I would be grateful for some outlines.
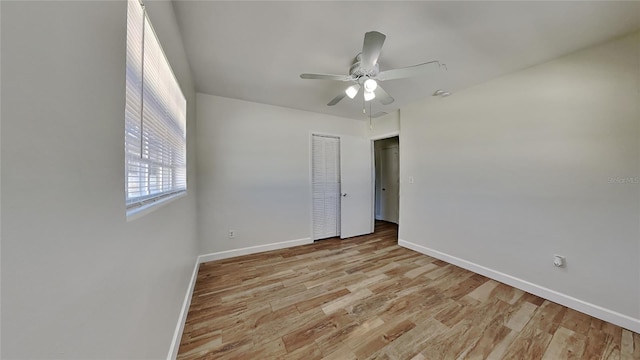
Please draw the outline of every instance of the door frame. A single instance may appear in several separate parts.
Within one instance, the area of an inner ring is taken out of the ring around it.
[[[400,137],[400,132],[399,130],[369,137],[371,153],[371,167],[372,171],[371,175],[373,180],[371,186],[371,202],[370,207],[371,227],[370,232],[373,233],[375,228],[375,154],[375,150],[374,141],[381,140],[397,136],[399,139],[399,151],[402,152],[402,143]],[[336,137],[341,138],[341,134],[318,131],[309,131],[308,139],[309,163],[308,181],[309,199],[312,200],[312,156],[313,158],[312,143],[313,135]],[[313,202],[310,200],[309,207],[309,225],[310,237],[312,241],[317,240],[313,238]],[[398,222],[398,226],[400,226],[401,217],[400,214],[400,206],[402,190],[402,181],[400,176],[399,187]]]
[[[382,144],[379,147],[376,143],[376,164],[380,166],[376,171],[375,188],[376,194],[375,209],[376,219],[387,221],[397,224],[399,212],[399,150],[398,137],[394,137],[389,139],[376,140]],[[383,143],[394,139],[394,143]]]
[[[375,178],[375,146],[374,142],[378,140],[382,140],[398,136],[399,144],[398,148],[400,155],[402,152],[401,147],[400,130],[391,132],[377,135],[370,137],[371,145],[372,157],[371,155],[372,163],[372,176],[374,180],[372,183],[372,205],[371,203],[372,215],[371,213],[373,228],[370,230],[373,232],[375,225],[375,189],[376,185]],[[398,228],[400,225],[400,210],[401,206],[400,205],[402,190],[402,183],[399,171],[398,198]],[[401,168],[400,159],[399,157],[399,168]]]

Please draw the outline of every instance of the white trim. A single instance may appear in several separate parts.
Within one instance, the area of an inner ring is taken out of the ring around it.
[[[376,140],[380,140],[397,136],[399,137],[400,133],[399,129],[398,131],[394,131],[389,133],[378,135],[370,137],[370,140],[374,141]]]
[[[398,144],[397,146],[399,154],[401,154],[400,149],[400,134],[398,130],[393,132],[377,136],[371,138],[372,150],[372,165],[373,169],[372,188],[373,193],[372,210],[373,215],[372,228],[373,233],[375,229],[375,220],[389,221],[381,218],[381,214],[376,213],[376,200],[375,193],[377,184],[376,181],[376,176],[375,159],[376,155],[375,148],[375,141],[383,140],[395,137],[398,137]],[[400,172],[401,167],[400,164],[400,157],[398,157],[398,217],[396,223],[398,226],[400,223],[400,204],[402,183],[401,179],[402,179]]]
[[[303,238],[299,239],[254,246],[206,254],[198,256],[198,263],[202,263],[245,255],[280,249],[314,243],[311,238]]]
[[[314,133],[309,131],[308,146],[308,179],[307,192],[309,200],[309,217],[308,221],[309,227],[309,234],[311,239],[314,240],[314,229],[313,218],[314,214],[313,209],[313,137]]]
[[[371,218],[370,233],[375,233],[376,209],[376,175],[375,156],[376,158],[375,149],[375,140],[369,138],[370,145],[371,159],[370,157],[371,165],[371,199],[370,206]]]
[[[640,320],[573,297],[556,291],[521,279],[471,262],[427,247],[399,239],[398,245],[447,262],[506,284],[576,310],[635,332],[640,332]]]
[[[127,222],[135,220],[144,216],[174,201],[187,195],[187,191],[185,190],[175,194],[161,198],[157,200],[144,205],[138,207],[134,207],[126,210],[126,220]]]
[[[167,358],[167,360],[175,360],[177,356],[182,335],[186,321],[186,319],[190,305],[195,285],[200,262],[196,261],[183,303],[178,319]]]

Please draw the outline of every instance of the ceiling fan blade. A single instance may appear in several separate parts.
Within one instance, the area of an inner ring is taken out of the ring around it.
[[[344,75],[322,74],[310,74],[304,73],[299,76],[303,79],[313,79],[330,80],[345,81],[349,81],[353,78],[349,75]]]
[[[376,79],[381,81],[404,78],[420,76],[428,74],[441,67],[441,63],[438,61],[430,61],[430,62],[402,68],[383,71],[379,73],[376,77]]]
[[[393,103],[395,99],[388,94],[380,85],[378,85],[374,92],[376,96],[375,98],[379,100],[383,105],[387,105]]]
[[[363,68],[372,69],[377,62],[384,42],[386,38],[385,34],[375,31],[370,31],[365,34],[362,53],[362,58],[361,63]]]
[[[387,115],[387,112],[381,111],[376,113],[372,115],[371,114],[371,118],[377,118],[382,116]]]
[[[341,93],[331,100],[327,105],[329,106],[333,106],[335,105],[343,99],[346,95],[346,93],[345,92],[341,92]]]

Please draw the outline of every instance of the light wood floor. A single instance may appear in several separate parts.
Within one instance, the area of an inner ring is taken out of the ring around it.
[[[374,234],[347,240],[330,239],[303,246],[201,264],[177,359],[507,359],[640,359],[640,335],[449,264],[398,246],[395,224],[378,223]]]

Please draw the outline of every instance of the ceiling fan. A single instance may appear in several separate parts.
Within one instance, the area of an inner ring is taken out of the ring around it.
[[[438,61],[432,61],[412,66],[401,68],[382,71],[379,71],[378,60],[383,44],[386,38],[385,34],[375,31],[365,33],[362,52],[358,53],[349,69],[349,75],[315,74],[304,73],[299,76],[304,79],[313,79],[330,80],[348,82],[353,83],[331,100],[327,105],[334,106],[346,96],[352,99],[356,97],[362,88],[364,101],[370,101],[377,98],[383,105],[391,104],[395,100],[377,82],[382,81],[413,77],[423,75],[427,73],[434,67],[439,68],[445,66]]]

